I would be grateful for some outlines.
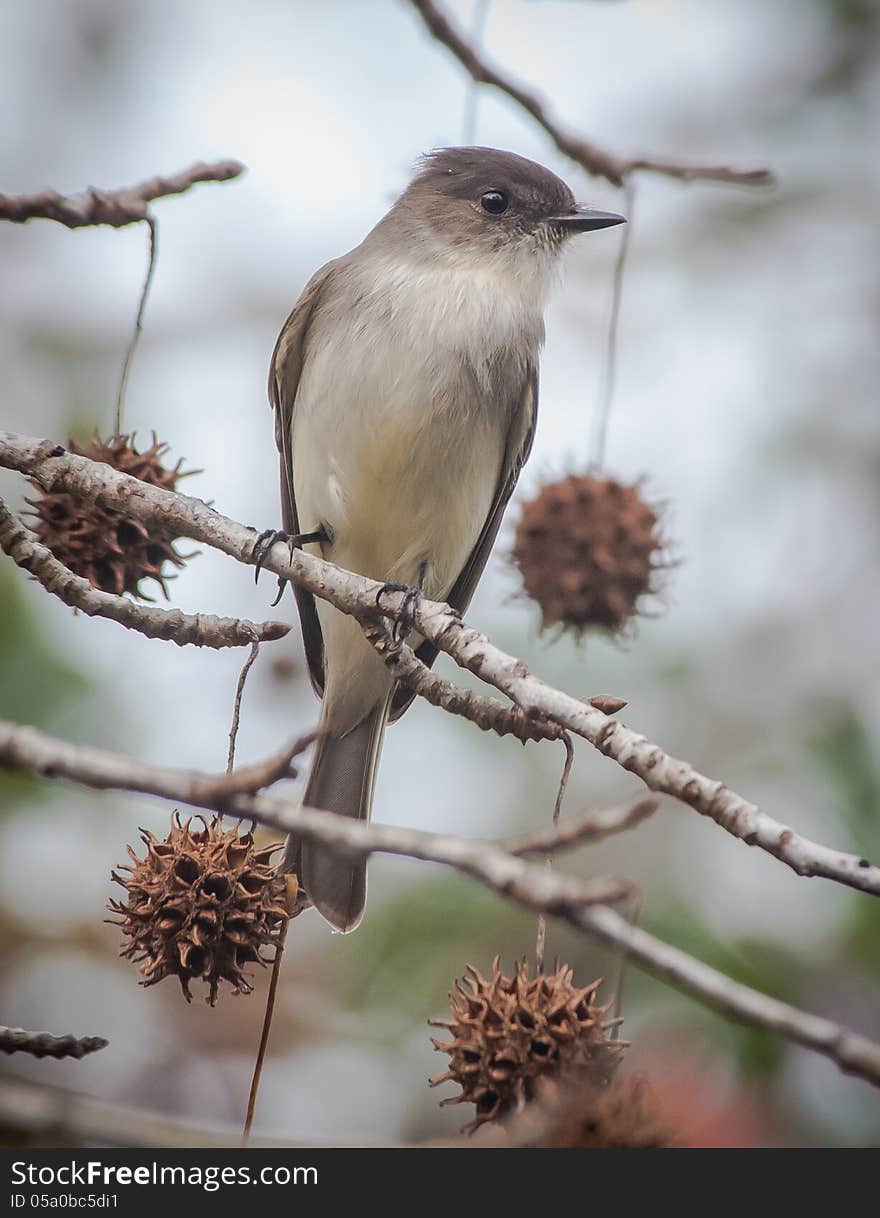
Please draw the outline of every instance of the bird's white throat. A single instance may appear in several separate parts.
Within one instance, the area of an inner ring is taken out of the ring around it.
[[[381,295],[387,306],[386,321],[395,329],[411,335],[415,347],[427,342],[435,351],[454,351],[478,368],[492,352],[514,347],[536,353],[543,339],[543,312],[558,260],[554,250],[528,248],[518,258],[508,250],[494,258],[449,254],[441,259],[383,257],[371,266],[370,281],[372,291]]]

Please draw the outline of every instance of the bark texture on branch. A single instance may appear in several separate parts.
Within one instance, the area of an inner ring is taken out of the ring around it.
[[[523,661],[502,651],[479,632],[465,624],[447,605],[422,599],[415,609],[415,628],[460,664],[506,695],[530,719],[553,723],[583,738],[622,767],[637,775],[650,789],[674,797],[712,820],[738,840],[771,854],[800,876],[824,878],[880,896],[880,869],[866,859],[813,842],[772,817],[722,783],[707,777],[686,761],[670,756],[654,743],[591,705],[555,688],[530,672]],[[226,518],[200,500],[156,488],[82,457],[71,454],[52,442],[0,431],[0,464],[33,478],[47,490],[65,490],[127,512],[146,523],[161,522],[182,535],[215,548],[245,564],[252,564],[256,531]],[[383,595],[380,609],[375,602],[380,585],[300,550],[290,556],[287,545],[277,542],[262,565],[362,620],[381,614],[390,619],[400,607],[401,594]]]
[[[558,741],[564,739],[565,731],[557,723],[537,717],[527,717],[519,707],[462,687],[440,676],[420,661],[411,647],[394,639],[384,623],[361,619],[361,625],[365,635],[397,679],[431,704],[470,721],[484,731],[491,731],[500,736],[511,735],[523,743],[544,740]],[[627,706],[624,700],[608,695],[595,695],[585,700],[610,717]]]
[[[71,229],[105,225],[117,228],[147,220],[150,215],[149,204],[157,199],[186,192],[199,182],[226,182],[243,174],[245,166],[234,160],[224,160],[209,164],[198,162],[174,175],[153,177],[134,186],[105,190],[89,187],[84,192],[66,196],[51,188],[27,195],[0,195],[0,219],[21,223],[37,218],[53,220]]]
[[[315,839],[356,856],[386,853],[442,864],[480,880],[488,886],[535,910],[560,913],[565,909],[593,902],[612,902],[630,898],[634,887],[622,879],[601,877],[588,881],[553,872],[514,857],[500,845],[414,830],[360,822],[325,811],[297,807],[293,802],[273,795],[256,795],[252,775],[266,776],[281,758],[290,756],[289,749],[265,765],[222,776],[155,766],[101,749],[64,742],[32,728],[0,720],[0,765],[46,778],[65,778],[94,788],[133,791],[200,808],[253,819],[282,832]]]
[[[69,606],[89,616],[99,616],[112,620],[149,638],[175,642],[180,647],[188,644],[218,649],[280,639],[289,633],[290,625],[280,621],[255,622],[209,614],[187,614],[177,609],[167,609],[143,604],[97,589],[87,580],[74,574],[43,545],[6,506],[0,498],[0,547],[17,565],[31,574],[52,594]]]
[[[37,1032],[16,1028],[0,1026],[0,1050],[8,1054],[23,1052],[38,1058],[49,1057],[58,1059],[69,1058],[80,1059],[107,1046],[108,1041],[100,1036],[77,1037],[72,1034],[54,1035],[47,1032]]]

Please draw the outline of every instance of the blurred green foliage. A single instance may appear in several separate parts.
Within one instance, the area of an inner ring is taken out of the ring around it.
[[[666,904],[663,910],[649,911],[644,921],[646,929],[742,983],[779,999],[797,1004],[803,987],[805,962],[797,950],[790,950],[781,944],[752,938],[721,939],[708,928],[700,911],[673,897]],[[729,1057],[734,1059],[743,1075],[752,1079],[769,1079],[777,1076],[782,1066],[787,1048],[787,1042],[760,1029],[734,1023],[704,1008],[697,1008],[688,1004],[687,1016],[689,1025],[699,1024]],[[638,993],[643,985],[650,984],[632,969],[626,982],[628,994]]]
[[[880,769],[869,733],[854,707],[843,706],[807,738],[807,751],[809,759],[825,778],[837,796],[837,812],[852,831],[855,842],[866,855],[880,847]]]
[[[843,705],[825,723],[808,737],[806,747],[807,757],[831,790],[835,803],[834,812],[850,830],[857,850],[874,862],[880,857],[880,766],[869,734],[855,707]],[[848,902],[840,933],[841,952],[862,968],[876,976],[880,961],[880,903],[856,892]]]
[[[59,713],[86,694],[89,684],[80,672],[56,651],[36,615],[32,613],[24,587],[24,575],[4,556],[0,561],[0,718],[37,726],[49,726]],[[45,792],[45,785],[26,776],[0,772],[0,813],[10,810],[22,798],[35,799]]]
[[[875,0],[823,0],[830,19],[830,36],[826,62],[823,69],[813,82],[811,91],[815,94],[851,94],[863,77],[872,70],[876,62],[880,40],[880,4]]]
[[[461,876],[443,876],[415,884],[370,910],[370,915],[356,937],[349,937],[337,945],[339,976],[344,979],[346,1004],[354,1008],[394,1009],[412,1018],[428,1018],[446,1007],[446,995],[469,962],[483,971],[499,951],[507,964],[534,946],[535,922],[531,914],[511,908],[502,898]]]

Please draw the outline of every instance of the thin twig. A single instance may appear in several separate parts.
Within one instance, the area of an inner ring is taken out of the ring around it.
[[[511,853],[519,857],[559,852],[582,845],[596,843],[616,834],[635,828],[653,814],[659,806],[659,801],[655,796],[643,793],[628,803],[604,810],[585,813],[581,816],[499,843]]]
[[[833,1060],[840,1068],[880,1087],[880,1045],[827,1020],[758,992],[629,923],[610,903],[630,900],[634,889],[625,881],[606,876],[585,880],[523,861],[491,843],[369,823],[297,805],[270,794],[236,796],[221,803],[204,798],[225,779],[154,766],[99,749],[59,741],[33,728],[0,722],[0,760],[8,766],[44,777],[64,778],[99,789],[119,789],[153,794],[176,803],[226,811],[328,846],[357,858],[382,853],[441,863],[471,877],[528,910],[560,918],[611,947],[625,952],[632,961],[729,1017],[776,1032]]]
[[[476,82],[497,88],[516,102],[544,129],[562,153],[572,159],[590,174],[603,177],[616,186],[621,186],[629,175],[638,170],[652,172],[685,181],[712,181],[743,185],[769,185],[773,180],[771,172],[764,168],[743,170],[724,165],[692,165],[665,158],[643,157],[628,159],[620,158],[580,135],[566,131],[552,118],[538,96],[504,74],[479,53],[453,25],[432,0],[409,0],[435,40],[447,47]]]
[[[0,1050],[8,1054],[23,1052],[38,1058],[49,1057],[58,1059],[69,1058],[79,1059],[106,1047],[109,1042],[100,1036],[77,1037],[72,1034],[56,1035],[45,1032],[28,1031],[23,1029],[0,1026]]]
[[[0,219],[21,223],[37,218],[50,219],[71,228],[105,225],[117,228],[147,220],[149,216],[149,204],[157,199],[186,192],[196,184],[204,182],[224,182],[235,178],[244,172],[244,166],[236,160],[225,160],[209,164],[199,162],[176,174],[169,176],[157,176],[133,186],[107,190],[91,187],[79,194],[65,196],[50,188],[28,195],[0,195]]]
[[[738,840],[767,852],[800,876],[824,878],[880,896],[880,869],[864,858],[811,841],[759,809],[755,804],[699,771],[690,763],[665,753],[660,746],[608,716],[600,708],[553,687],[530,672],[524,662],[492,644],[484,634],[466,625],[449,606],[423,598],[413,609],[415,629],[465,668],[510,698],[529,719],[551,721],[581,737],[625,769],[639,776],[650,789],[671,795],[713,821]],[[38,482],[46,490],[66,490],[122,511],[144,522],[170,525],[176,533],[213,547],[243,563],[252,565],[257,532],[225,517],[198,499],[161,489],[80,456],[46,440],[0,431],[0,466],[15,469]],[[262,566],[362,620],[378,613],[389,619],[399,612],[402,593],[385,596],[377,607],[379,584],[298,549],[291,554],[286,544],[278,541],[270,550]]]
[[[0,500],[0,548],[20,567],[35,577],[46,590],[69,606],[89,616],[99,616],[116,622],[149,638],[173,642],[179,646],[191,645],[218,649],[252,644],[255,638],[264,641],[278,640],[289,633],[290,625],[279,620],[256,623],[247,620],[204,614],[189,615],[179,610],[145,605],[95,588],[88,580],[74,574],[52,554]]]

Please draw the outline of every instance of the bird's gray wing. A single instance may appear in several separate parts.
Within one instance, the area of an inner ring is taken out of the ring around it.
[[[291,425],[303,362],[306,337],[320,299],[336,265],[335,260],[321,268],[310,280],[283,326],[272,355],[269,376],[269,398],[275,415],[275,438],[280,457],[280,477],[283,529],[293,535],[301,530],[294,493]],[[323,639],[314,598],[308,591],[294,584],[293,588],[301,621],[304,646],[311,681],[319,696],[323,694],[324,674],[324,656]],[[304,530],[310,531],[318,527],[317,521],[304,521]]]
[[[462,614],[466,610],[487,562],[501,524],[502,517],[515,488],[520,473],[531,451],[536,427],[538,406],[538,374],[537,365],[528,367],[520,395],[511,417],[511,423],[500,474],[493,502],[482,530],[477,541],[447,598],[448,604]],[[390,721],[398,719],[408,707],[416,695],[404,686],[399,686],[392,699]],[[418,648],[416,654],[430,668],[438,654],[437,649],[431,642],[425,640]]]

